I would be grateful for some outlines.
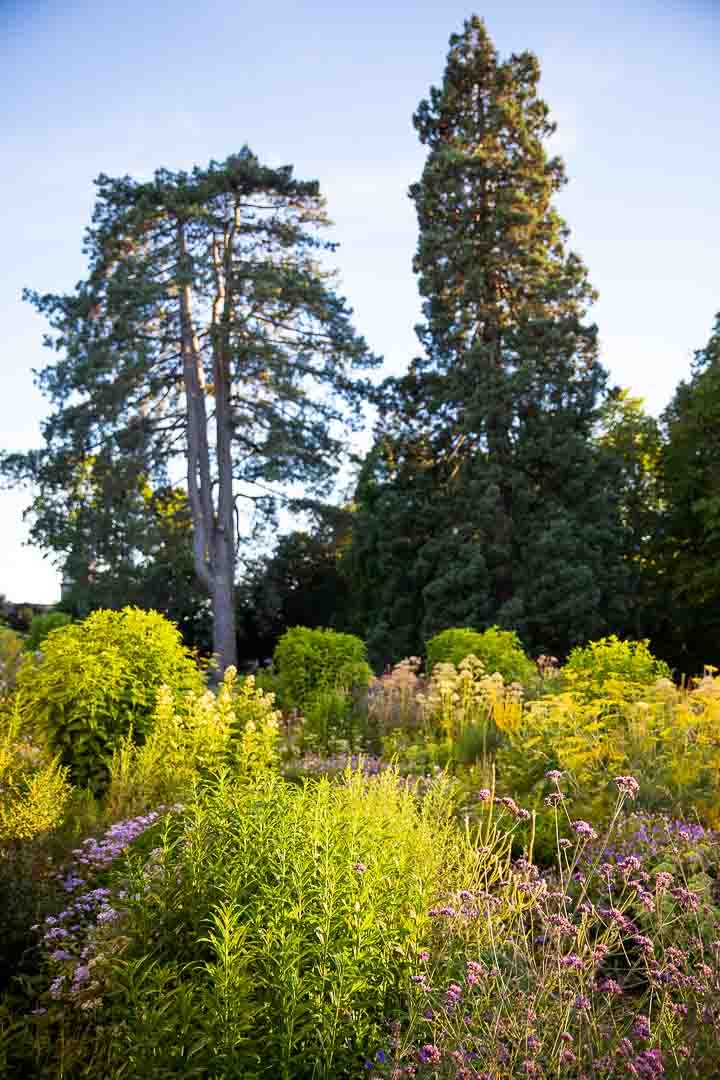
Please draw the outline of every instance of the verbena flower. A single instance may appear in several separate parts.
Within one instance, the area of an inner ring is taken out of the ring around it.
[[[418,1054],[420,1061],[426,1064],[439,1064],[441,1061],[441,1051],[433,1044],[424,1044],[421,1048]]]
[[[571,826],[578,835],[588,840],[593,840],[597,839],[597,833],[591,825],[585,821],[581,820],[577,820],[572,822],[571,821]]]
[[[633,776],[627,775],[615,777],[614,780],[619,792],[624,796],[632,799],[636,798],[640,790],[640,786],[638,782]]]

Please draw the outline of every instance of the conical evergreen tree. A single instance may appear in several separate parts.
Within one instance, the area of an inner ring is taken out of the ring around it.
[[[702,674],[703,664],[720,665],[720,320],[719,313],[706,348],[696,351],[691,380],[681,382],[662,419],[665,441],[660,458],[660,486],[664,507],[661,526],[650,546],[656,588],[654,597],[662,652],[684,675]]]
[[[529,52],[500,61],[481,20],[473,16],[460,35],[452,37],[442,86],[421,102],[413,121],[428,154],[422,177],[410,190],[418,215],[419,241],[414,264],[423,301],[424,322],[416,329],[425,353],[392,388],[371,461],[385,463],[377,481],[386,489],[409,486],[408,462],[415,460],[415,477],[434,475],[432,512],[427,506],[414,538],[399,517],[413,571],[389,564],[376,544],[375,570],[366,532],[377,528],[377,508],[367,515],[360,497],[355,542],[364,552],[363,592],[372,598],[391,592],[393,576],[415,582],[416,641],[451,624],[499,623],[515,627],[537,648],[557,651],[617,623],[624,572],[610,464],[593,438],[607,376],[598,360],[597,328],[586,320],[594,295],[583,262],[567,248],[568,230],[552,202],[565,181],[564,164],[545,149],[555,127],[538,92],[539,63]],[[392,618],[379,608],[365,614],[369,629],[390,624],[384,648],[393,650]],[[383,519],[384,547],[395,528],[389,515]]]

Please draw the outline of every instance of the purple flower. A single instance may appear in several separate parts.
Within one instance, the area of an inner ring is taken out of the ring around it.
[[[658,1049],[642,1050],[631,1062],[635,1076],[642,1078],[642,1080],[657,1080],[665,1075],[665,1071],[661,1051]]]
[[[69,932],[64,928],[56,926],[50,929],[44,936],[44,942],[51,942],[65,939],[70,936]]]
[[[478,794],[478,798],[483,802],[487,802],[492,798],[492,794],[490,790],[485,788],[479,790]]]
[[[633,934],[633,940],[644,952],[649,953],[654,952],[654,944],[650,938],[641,934]]]
[[[578,835],[588,840],[593,840],[597,839],[597,833],[588,823],[582,820],[579,820],[571,822],[571,826]]]
[[[614,781],[620,793],[624,796],[632,799],[636,798],[640,790],[640,786],[637,780],[631,775],[615,777]]]
[[[565,797],[560,791],[554,792],[545,797],[544,804],[549,807],[556,807],[563,801]]]
[[[553,769],[548,771],[547,771],[545,775],[546,779],[557,782],[563,778],[564,774],[561,770]]]
[[[672,889],[670,894],[684,910],[697,911],[699,906],[699,898],[697,894],[683,887]]]
[[[441,1051],[433,1044],[424,1044],[421,1048],[418,1055],[421,1062],[428,1064],[439,1064],[441,1060]]]
[[[651,1034],[650,1022],[648,1017],[640,1013],[635,1019],[633,1025],[633,1032],[637,1037],[645,1039],[650,1038]]]
[[[357,874],[363,874],[366,872],[367,868],[365,864],[361,862],[353,863],[353,868]]]

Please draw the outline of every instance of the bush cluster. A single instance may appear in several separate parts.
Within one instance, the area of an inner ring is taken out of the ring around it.
[[[80,623],[55,629],[21,666],[18,689],[6,692],[0,711],[0,1074],[60,1078],[211,1076],[216,1078],[484,1080],[555,1076],[561,1080],[714,1076],[720,1071],[720,780],[720,681],[709,673],[689,687],[676,687],[643,643],[607,639],[575,652],[560,674],[521,686],[472,653],[455,662],[438,659],[426,676],[412,657],[370,684],[361,641],[327,631],[291,633],[272,678],[285,684],[285,716],[258,680],[227,671],[221,685],[208,691],[170,623],[104,612],[95,648]],[[72,792],[54,740],[68,715],[90,732],[103,720],[101,739],[80,744],[87,776],[107,771],[96,791]],[[57,694],[45,663],[67,672],[84,648],[96,678],[106,657],[110,672],[83,713],[81,697]],[[44,678],[58,721],[29,714],[30,690]],[[153,694],[131,691],[153,678]]]
[[[157,613],[128,607],[119,611],[99,610],[84,620],[52,630],[44,640],[42,652],[18,672],[18,703],[28,727],[45,737],[52,752],[61,756],[62,763],[69,767],[73,783],[101,790],[107,781],[110,758],[122,739],[132,728],[136,741],[143,741],[154,713],[159,688],[166,685],[174,696],[202,687],[202,679],[195,660],[186,648],[176,627]]]
[[[481,633],[470,628],[453,628],[442,631],[429,640],[426,646],[427,669],[430,674],[438,663],[450,663],[458,667],[465,658],[472,655],[481,661],[488,674],[499,673],[505,682],[529,683],[536,676],[536,668],[526,655],[516,632],[493,626]]]

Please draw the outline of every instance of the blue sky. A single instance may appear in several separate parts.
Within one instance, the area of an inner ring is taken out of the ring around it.
[[[600,329],[602,355],[614,381],[631,388],[657,414],[667,403],[677,382],[689,373],[693,350],[704,346],[720,303],[717,256],[720,246],[718,118],[720,114],[720,5],[711,0],[639,0],[633,3],[490,0],[477,9],[451,0],[345,3],[311,2],[105,0],[2,0],[5,31],[0,44],[0,141],[4,255],[0,267],[0,313],[4,340],[0,368],[0,448],[19,449],[37,445],[45,404],[33,385],[31,369],[44,363],[42,320],[19,297],[24,285],[43,291],[69,290],[83,274],[82,237],[93,207],[93,178],[98,174],[147,176],[157,167],[176,169],[224,158],[246,143],[267,164],[294,163],[298,177],[320,179],[341,247],[335,259],[358,326],[391,372],[400,372],[417,350],[413,329],[420,308],[410,264],[416,241],[416,222],[406,188],[421,172],[423,155],[410,121],[418,102],[442,76],[449,37],[474,10],[484,18],[500,54],[529,49],[538,54],[543,71],[542,91],[559,126],[554,148],[564,157],[570,182],[558,202],[601,298],[593,312]],[[58,575],[41,553],[25,547],[21,512],[28,495],[0,492],[0,592],[17,601],[53,602],[59,595]]]

